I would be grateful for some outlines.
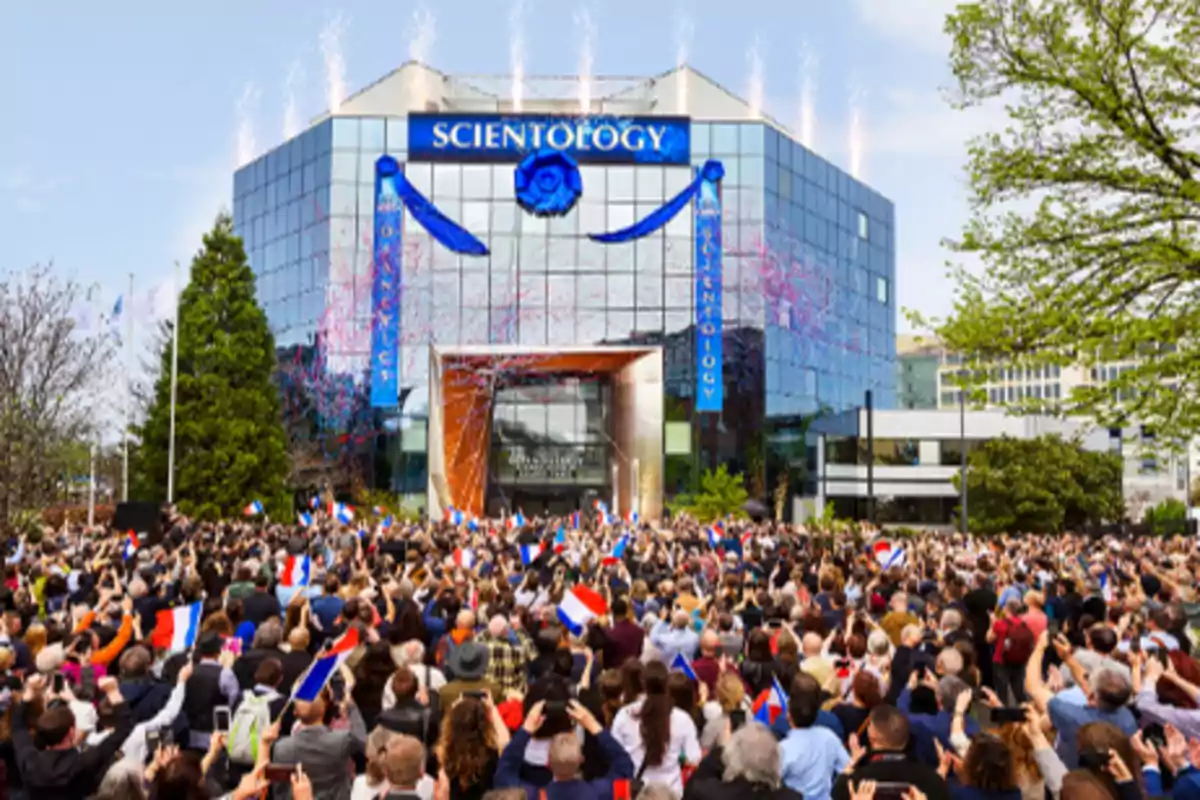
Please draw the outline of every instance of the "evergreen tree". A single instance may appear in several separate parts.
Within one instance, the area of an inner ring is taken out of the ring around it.
[[[288,464],[278,391],[272,379],[276,366],[275,345],[263,311],[256,302],[254,276],[248,264],[242,241],[233,234],[230,216],[221,214],[192,263],[190,281],[180,298],[176,408],[175,501],[184,513],[207,519],[238,515],[249,502],[257,499],[278,516],[289,516],[291,509],[285,486]],[[161,368],[145,422],[137,431],[139,443],[133,477],[135,498],[160,501],[166,498],[170,417],[171,340],[162,347]]]

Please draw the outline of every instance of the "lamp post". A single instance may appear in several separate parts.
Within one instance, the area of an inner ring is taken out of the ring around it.
[[[960,427],[960,528],[964,537],[968,532],[968,503],[967,480],[967,451],[965,431],[965,390],[960,387],[959,394]]]

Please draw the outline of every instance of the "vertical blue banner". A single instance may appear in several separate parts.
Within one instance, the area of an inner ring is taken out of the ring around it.
[[[372,295],[370,405],[376,408],[395,408],[398,403],[398,388],[402,247],[402,201],[397,189],[397,180],[402,179],[398,162],[391,156],[383,155],[376,162]]]
[[[695,221],[695,248],[696,356],[697,370],[696,411],[721,413],[723,406],[723,378],[722,255],[721,202],[718,183],[714,180],[702,179],[696,198]]]

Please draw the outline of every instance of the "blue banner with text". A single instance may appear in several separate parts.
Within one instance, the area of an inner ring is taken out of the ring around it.
[[[402,262],[402,217],[403,201],[397,189],[397,181],[403,181],[398,162],[390,156],[384,155],[376,163],[371,336],[370,405],[376,408],[392,408],[397,406],[399,383],[398,376],[399,362],[400,314]]]
[[[721,412],[723,405],[723,364],[722,258],[721,201],[718,182],[703,179],[696,197],[695,220],[695,267],[696,345],[697,383],[695,408],[697,412]]]
[[[408,161],[465,161],[518,162],[528,153],[546,150],[562,152],[581,162],[594,162],[685,165],[690,163],[690,120],[685,117],[569,116],[473,114],[413,113],[408,116]]]

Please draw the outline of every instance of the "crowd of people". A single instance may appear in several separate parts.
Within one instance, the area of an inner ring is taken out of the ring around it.
[[[250,520],[206,524],[172,514],[159,537],[68,527],[8,543],[0,646],[0,799],[199,800],[205,798],[492,800],[735,800],[757,795],[778,800],[988,800],[1200,798],[1200,661],[1192,657],[1194,625],[1200,624],[1200,551],[1195,540],[1011,536],[984,539],[934,532],[898,541],[868,527],[835,536],[796,525],[731,520],[712,528],[686,518],[630,525],[532,519],[519,525],[437,522],[348,526],[331,517],[303,527]]]

